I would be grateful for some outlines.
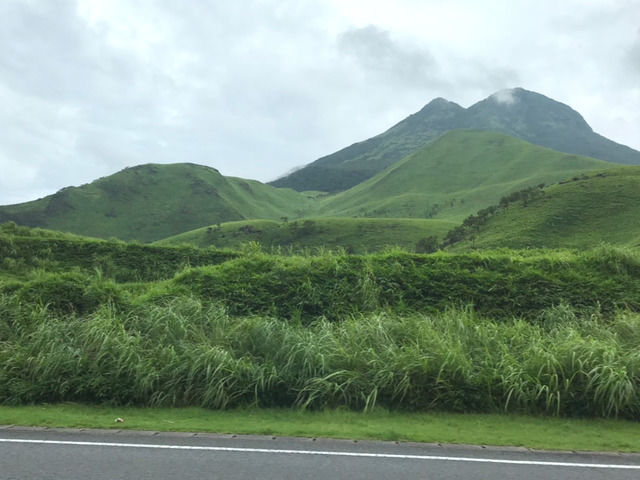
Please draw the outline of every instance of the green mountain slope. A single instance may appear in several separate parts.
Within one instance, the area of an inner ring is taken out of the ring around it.
[[[454,245],[452,249],[507,247],[590,248],[604,242],[614,245],[640,248],[640,167],[622,167],[591,174],[545,188],[542,195],[525,203],[518,201],[510,204],[490,217],[477,233],[469,233],[466,240]]]
[[[390,217],[435,218],[460,221],[465,217],[481,208],[494,204],[503,196],[526,187],[543,183],[550,184],[590,170],[601,170],[613,165],[599,160],[567,154],[544,148],[502,134],[482,131],[458,130],[446,133],[441,138],[402,160],[376,176],[349,190],[323,200],[317,210],[317,214],[333,216]]]
[[[373,176],[413,152],[417,151],[442,134],[453,129],[476,129],[504,133],[538,145],[568,153],[578,154],[622,164],[640,164],[640,152],[609,140],[594,132],[580,114],[566,105],[534,92],[518,88],[498,92],[466,109],[443,99],[437,99],[385,132],[363,142],[358,143],[322,158],[289,175],[270,183],[275,186],[292,188],[300,191],[311,190],[330,192],[343,191]]]
[[[31,202],[0,207],[0,222],[13,221],[19,224],[46,228],[102,238],[115,237],[125,240],[153,241],[206,225],[250,218],[279,218],[284,216],[293,217],[302,212],[311,200],[304,195],[289,189],[278,189],[255,181],[223,176],[213,168],[191,164],[148,164],[126,169],[83,186],[65,188],[53,195]]]
[[[377,252],[388,246],[399,246],[413,251],[420,240],[433,236],[440,240],[456,223],[443,220],[419,219],[403,219],[331,218],[309,218],[284,223],[271,220],[250,220],[230,222],[194,230],[156,242],[161,245],[172,245],[191,244],[199,247],[238,248],[244,243],[253,241],[261,244],[264,248],[281,247],[291,247],[295,250],[307,248],[325,248],[333,250],[340,247],[351,253]]]
[[[418,112],[408,117],[385,132],[365,141],[354,144],[333,154],[323,157],[299,170],[272,182],[270,184],[277,187],[288,187],[300,191],[312,190],[334,192],[345,190],[369,178],[430,142],[446,131],[458,127],[460,114],[465,111],[462,107],[452,102],[439,98],[432,101]]]

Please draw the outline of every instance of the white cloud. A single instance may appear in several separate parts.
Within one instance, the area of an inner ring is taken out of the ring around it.
[[[492,95],[491,98],[495,100],[498,103],[508,105],[512,104],[517,100],[514,96],[514,89],[502,89]]]

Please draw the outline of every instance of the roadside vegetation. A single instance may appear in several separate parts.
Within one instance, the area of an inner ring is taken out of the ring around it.
[[[240,435],[266,435],[274,437],[340,438],[354,440],[379,440],[383,441],[515,446],[551,450],[639,452],[640,432],[636,422],[612,419],[586,419],[510,414],[480,414],[464,413],[391,411],[379,408],[366,412],[343,409],[331,409],[316,411],[282,408],[245,408],[218,410],[193,407],[177,408],[92,405],[73,403],[62,403],[54,405],[0,406],[0,425],[76,428],[129,429],[159,432],[201,432]],[[115,418],[122,418],[124,422],[115,422]]]
[[[379,407],[396,411],[503,412],[565,416],[640,418],[640,256],[632,251],[607,247],[585,252],[542,250],[420,255],[397,250],[362,256],[336,252],[286,256],[263,253],[256,244],[236,253],[185,248],[147,247],[119,242],[101,242],[5,225],[2,232],[3,258],[0,280],[0,402],[13,405],[67,401],[97,404],[177,407],[196,406],[218,409],[237,407],[293,407],[312,411],[338,407],[368,412]],[[132,276],[119,262],[135,267],[135,261],[151,263],[148,275]],[[80,251],[101,251],[103,266],[96,270]]]

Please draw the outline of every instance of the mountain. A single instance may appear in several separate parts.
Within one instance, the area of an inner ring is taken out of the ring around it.
[[[459,117],[465,110],[458,104],[439,98],[431,102],[418,112],[408,117],[385,132],[368,140],[354,144],[333,154],[323,157],[308,165],[280,179],[269,183],[274,186],[292,188],[299,191],[307,191],[314,190],[328,192],[336,192],[345,190],[369,178],[435,139],[444,132],[455,128],[459,123]]]
[[[517,248],[538,247],[553,248],[575,248],[582,249],[595,247],[604,242],[614,245],[640,248],[640,167],[633,166],[609,169],[601,172],[592,172],[545,188],[540,195],[526,201],[516,200],[496,210],[476,232],[468,231],[464,240],[453,245],[453,249],[512,247]]]
[[[614,165],[603,161],[548,149],[500,133],[472,130],[453,130],[370,179],[346,191],[321,200],[314,214],[333,216],[434,218],[460,221],[477,210],[495,203],[504,195],[541,183],[550,184],[588,171],[605,169]]]
[[[299,191],[314,190],[329,192],[343,191],[373,176],[413,152],[423,147],[445,132],[455,129],[473,129],[493,131],[511,135],[537,145],[569,153],[587,156],[611,162],[625,164],[640,164],[640,152],[614,142],[594,132],[580,114],[566,105],[537,93],[518,88],[500,91],[466,109],[454,103],[440,98],[432,101],[421,110],[403,120],[385,132],[363,142],[357,143],[320,159],[270,184],[275,186],[292,188]]]
[[[0,207],[0,223],[10,221],[23,225],[41,227],[101,238],[116,237],[125,240],[154,241],[203,226],[248,218],[267,218],[296,217],[311,200],[304,195],[289,189],[278,189],[255,181],[223,176],[214,168],[185,163],[179,164],[148,164],[126,169],[83,186],[65,188],[52,195],[30,202]]]
[[[570,107],[540,94],[517,88],[498,92],[468,108],[465,113],[462,123],[462,127],[500,132],[525,140],[531,143],[567,153],[573,153],[620,164],[640,164],[640,152],[614,142],[594,132],[581,115]]]

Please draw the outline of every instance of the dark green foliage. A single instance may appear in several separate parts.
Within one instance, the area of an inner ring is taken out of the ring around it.
[[[119,289],[115,282],[103,279],[99,276],[89,276],[79,273],[64,273],[62,274],[44,274],[33,280],[26,282],[16,293],[21,302],[38,305],[59,313],[85,313],[93,311],[103,304],[110,304],[119,305],[123,303],[123,299]]]
[[[448,232],[445,236],[442,243],[444,247],[452,245],[466,239],[473,241],[483,226],[487,224],[489,218],[510,205],[516,202],[522,202],[522,206],[525,207],[531,202],[544,196],[544,184],[540,184],[534,187],[529,187],[519,191],[511,193],[502,197],[497,205],[490,206],[480,210],[475,214],[469,216],[458,226]]]
[[[71,402],[227,408],[242,405],[312,408],[341,407],[367,410],[378,406],[411,410],[498,411],[640,418],[640,355],[640,259],[634,251],[604,247],[588,252],[556,251],[505,251],[454,255],[448,254],[419,255],[395,250],[365,256],[325,253],[314,256],[265,255],[256,244],[249,244],[239,253],[211,257],[222,263],[188,268],[178,254],[198,251],[95,241],[7,224],[3,229],[3,267],[0,271],[0,403]],[[135,276],[136,261],[146,261],[169,279],[134,283],[115,282],[85,259],[94,249],[109,256],[112,269],[126,279]],[[316,222],[298,228],[318,229]],[[214,251],[201,251],[203,261]]]
[[[439,242],[436,236],[430,236],[428,237],[423,237],[416,243],[415,250],[416,253],[432,253],[436,252],[439,248]]]
[[[581,254],[554,254],[534,253],[522,256],[506,253],[451,255],[441,254],[427,256],[396,252],[370,255],[365,257],[330,254],[314,257],[281,257],[257,253],[234,259],[217,266],[190,269],[177,276],[172,282],[206,299],[224,303],[232,314],[257,314],[304,320],[306,324],[319,317],[337,321],[350,314],[372,312],[382,309],[419,312],[440,311],[452,305],[471,305],[481,314],[497,318],[522,317],[532,318],[544,309],[563,303],[578,309],[600,308],[604,313],[612,313],[618,308],[640,309],[640,261],[636,255],[612,249],[603,263],[601,252]]]
[[[64,272],[70,269],[75,268],[91,273],[98,269],[106,278],[113,278],[119,282],[134,281],[152,281],[172,277],[176,272],[185,267],[219,263],[238,256],[235,253],[211,249],[199,249],[191,247],[161,247],[114,241],[105,241],[86,239],[44,230],[32,229],[9,224],[0,226],[0,271],[21,275],[33,268],[44,268],[48,271]]]

